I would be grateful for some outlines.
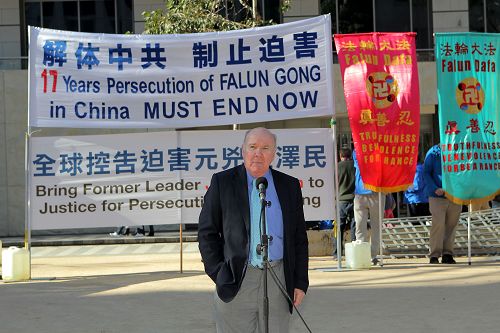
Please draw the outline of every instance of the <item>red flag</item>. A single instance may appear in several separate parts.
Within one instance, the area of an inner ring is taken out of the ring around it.
[[[335,35],[334,38],[339,60],[344,86],[344,91],[360,173],[366,188],[378,192],[392,192],[404,190],[413,183],[418,154],[420,111],[417,62],[415,44],[415,33],[364,33],[358,34]]]

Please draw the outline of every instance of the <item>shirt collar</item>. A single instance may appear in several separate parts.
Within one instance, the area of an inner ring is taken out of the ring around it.
[[[249,187],[250,189],[252,184],[252,183],[255,178],[251,176],[247,170],[246,171],[247,179],[247,183]],[[268,183],[270,183],[272,179],[271,174],[271,169],[270,167],[266,173],[265,173],[263,177],[265,177],[268,181]]]

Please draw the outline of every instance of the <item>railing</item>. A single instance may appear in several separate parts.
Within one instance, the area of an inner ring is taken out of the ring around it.
[[[420,256],[429,254],[429,237],[431,225],[431,216],[426,216],[422,217],[412,217],[388,219],[384,219],[385,225],[383,232],[383,242],[385,251],[394,256]],[[471,249],[472,255],[498,255],[500,252],[500,208],[471,212]],[[455,253],[458,255],[467,255],[468,251],[467,226],[468,213],[461,213],[460,220],[456,231],[455,244]]]

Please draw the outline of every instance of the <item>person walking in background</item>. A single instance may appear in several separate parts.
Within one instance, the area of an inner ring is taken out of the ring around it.
[[[243,164],[213,175],[204,202],[199,218],[198,236],[199,248],[207,275],[214,281],[216,288],[214,299],[217,332],[262,332],[264,324],[263,291],[264,270],[261,253],[257,251],[257,246],[260,242],[260,202],[255,183],[257,179],[264,177],[268,183],[266,201],[272,203],[266,207],[267,232],[272,238],[269,245],[269,255],[270,265],[296,307],[300,305],[308,288],[308,243],[303,208],[302,195],[299,180],[269,167],[276,154],[276,136],[265,128],[254,128],[246,133],[242,148]],[[269,284],[269,332],[288,332],[292,309],[292,305],[282,293],[272,278]]]
[[[388,219],[395,218],[394,213],[394,209],[396,208],[397,204],[392,193],[388,193],[385,195],[384,214],[384,219]],[[395,226],[390,222],[385,221],[387,222],[383,224],[385,228],[392,228]]]
[[[371,241],[371,250],[372,264],[374,265],[378,264],[377,256],[379,252],[380,240],[381,217],[379,211],[379,193],[370,191],[365,188],[360,173],[355,150],[353,156],[355,171],[355,185],[354,208],[354,218],[356,222],[356,239],[365,242]],[[368,230],[368,218],[370,221],[371,233],[371,237],[369,237]],[[383,208],[385,205],[385,195],[381,195]]]
[[[133,235],[139,237],[143,236],[146,236],[145,233],[145,227],[143,226],[137,228],[135,234]],[[149,232],[147,236],[149,237],[155,236],[154,235],[154,227],[153,225],[149,225]]]
[[[453,257],[454,249],[455,233],[462,209],[462,205],[455,204],[444,196],[445,192],[442,188],[442,178],[441,149],[439,144],[430,148],[426,155],[424,163],[424,174],[425,186],[429,201],[429,206],[432,217],[432,225],[430,233],[430,264],[438,264],[442,255],[442,264],[455,264],[456,262]]]
[[[115,237],[127,236],[130,235],[130,228],[127,226],[121,226],[116,229],[116,231],[110,233],[109,235]]]
[[[392,193],[388,193],[385,195],[384,214],[384,218],[394,218],[394,209],[396,208],[397,204]]]
[[[112,232],[108,235],[115,237],[127,236],[130,235],[130,227],[128,226],[122,226],[118,228],[117,228],[115,232]],[[142,227],[137,227],[136,231],[132,235],[136,237],[141,237],[145,236],[145,230],[144,226],[140,226]],[[148,236],[154,236],[154,229],[153,225],[149,225],[149,231]]]
[[[336,224],[340,227],[341,240],[340,243],[343,244],[344,231],[347,229],[350,222],[351,237],[351,241],[356,240],[355,231],[354,206],[355,174],[354,162],[352,159],[352,151],[348,148],[342,148],[340,152],[340,162],[338,163],[339,199],[339,206],[340,224]],[[335,257],[337,253],[336,240],[336,233],[333,240],[334,251],[333,249],[333,256]]]
[[[404,193],[404,198],[403,202],[408,204],[409,212],[409,216],[426,216],[430,215],[429,206],[429,202],[427,193],[425,189],[424,170],[424,166],[420,157],[417,165],[413,183]]]

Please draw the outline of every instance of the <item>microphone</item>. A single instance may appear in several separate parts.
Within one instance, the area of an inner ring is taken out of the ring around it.
[[[268,186],[268,182],[266,178],[264,177],[258,177],[256,181],[256,187],[259,193],[259,196],[260,200],[265,200],[266,192],[266,190]]]

